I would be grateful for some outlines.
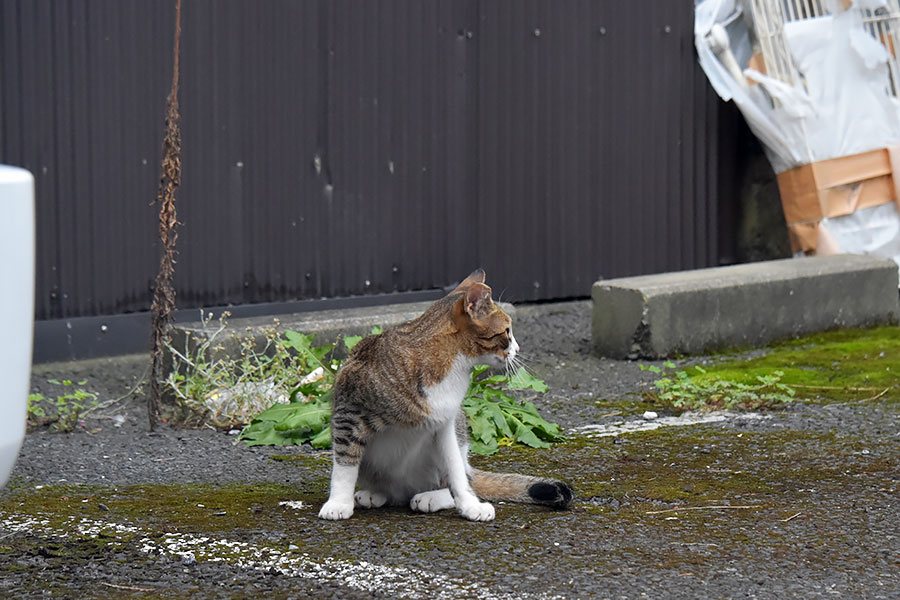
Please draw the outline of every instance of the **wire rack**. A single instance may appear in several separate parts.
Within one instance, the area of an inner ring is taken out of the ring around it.
[[[785,24],[806,19],[819,18],[830,14],[827,0],[749,0],[753,22],[753,28],[768,75],[791,85],[802,79],[792,60],[785,36]],[[842,0],[842,8],[860,11],[864,29],[874,38],[884,45],[888,53],[889,83],[885,91],[895,97],[900,97],[900,68],[898,64],[896,51],[900,44],[900,0],[886,0],[886,7],[874,9],[852,7],[847,0]]]

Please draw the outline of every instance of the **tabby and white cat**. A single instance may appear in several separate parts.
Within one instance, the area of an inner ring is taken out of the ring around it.
[[[478,363],[502,367],[511,364],[519,350],[508,315],[493,302],[484,272],[479,269],[462,282],[454,291],[428,308],[421,316],[397,328],[358,342],[336,378],[331,418],[333,458],[330,497],[319,512],[319,518],[335,520],[350,518],[355,506],[367,508],[408,503],[414,511],[432,512],[455,507],[464,518],[477,521],[493,520],[495,513],[492,504],[480,500],[526,502],[567,509],[575,496],[570,486],[560,481],[522,475],[490,473],[469,466],[466,418],[460,406],[469,385],[471,369]]]

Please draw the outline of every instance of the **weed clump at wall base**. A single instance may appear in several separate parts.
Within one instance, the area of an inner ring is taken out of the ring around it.
[[[63,387],[63,392],[54,399],[45,397],[42,393],[35,393],[29,394],[27,408],[27,425],[31,428],[49,425],[51,431],[60,432],[69,432],[74,430],[82,416],[97,406],[97,394],[85,391],[81,386],[88,384],[86,380],[75,382],[66,379],[62,380],[51,379],[47,382]]]
[[[313,346],[314,337],[289,330],[281,333],[274,327],[265,332],[265,341],[260,349],[250,336],[239,342],[240,357],[225,356],[219,339],[226,329],[225,312],[217,329],[205,342],[186,340],[184,349],[169,348],[173,361],[173,369],[164,382],[182,412],[176,420],[194,427],[208,422],[220,428],[243,427],[239,438],[249,445],[287,445],[309,443],[317,449],[330,448],[331,396],[336,375],[342,363],[336,350],[350,351],[362,338],[358,336],[346,337],[334,344]],[[492,454],[502,445],[522,444],[533,447],[545,448],[562,438],[559,426],[542,418],[532,402],[517,400],[513,390],[547,391],[546,383],[521,369],[512,375],[488,375],[484,365],[473,370],[470,387],[462,405],[468,419],[471,451],[480,454]],[[376,326],[371,334],[382,333]],[[211,321],[207,316],[204,325]]]
[[[274,405],[293,403],[320,403],[328,392],[339,363],[333,356],[336,344],[313,347],[313,338],[293,331],[279,332],[277,318],[273,327],[264,332],[264,341],[260,347],[255,339],[249,336],[238,339],[238,353],[234,357],[224,352],[226,340],[221,339],[227,328],[227,312],[220,318],[218,328],[204,341],[186,339],[183,348],[168,347],[174,366],[164,382],[169,394],[174,397],[179,411],[173,418],[188,427],[209,423],[221,428],[242,427],[263,411]],[[359,338],[348,338],[341,342],[350,349]],[[211,314],[203,318],[204,327],[210,323]]]

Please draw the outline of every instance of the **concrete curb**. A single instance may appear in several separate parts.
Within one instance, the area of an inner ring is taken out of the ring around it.
[[[593,308],[592,333],[594,350],[598,355],[616,358],[660,358],[677,354],[701,353],[720,348],[761,346],[776,340],[841,327],[853,327],[896,322],[900,313],[898,306],[898,268],[892,260],[873,256],[840,255],[791,259],[602,281],[595,283],[592,290]]]

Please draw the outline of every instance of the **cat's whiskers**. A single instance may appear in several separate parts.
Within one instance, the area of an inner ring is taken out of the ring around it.
[[[507,361],[507,375],[509,376],[511,370],[513,373],[523,369],[526,373],[528,372],[525,366],[524,361],[523,362],[517,354],[516,356],[510,357]]]
[[[513,360],[517,363],[522,363],[527,361],[527,355],[523,355],[523,353],[519,352],[513,356]]]
[[[504,368],[506,377],[509,378],[511,377],[514,371],[513,368],[515,364],[515,357],[507,355],[504,360]]]

